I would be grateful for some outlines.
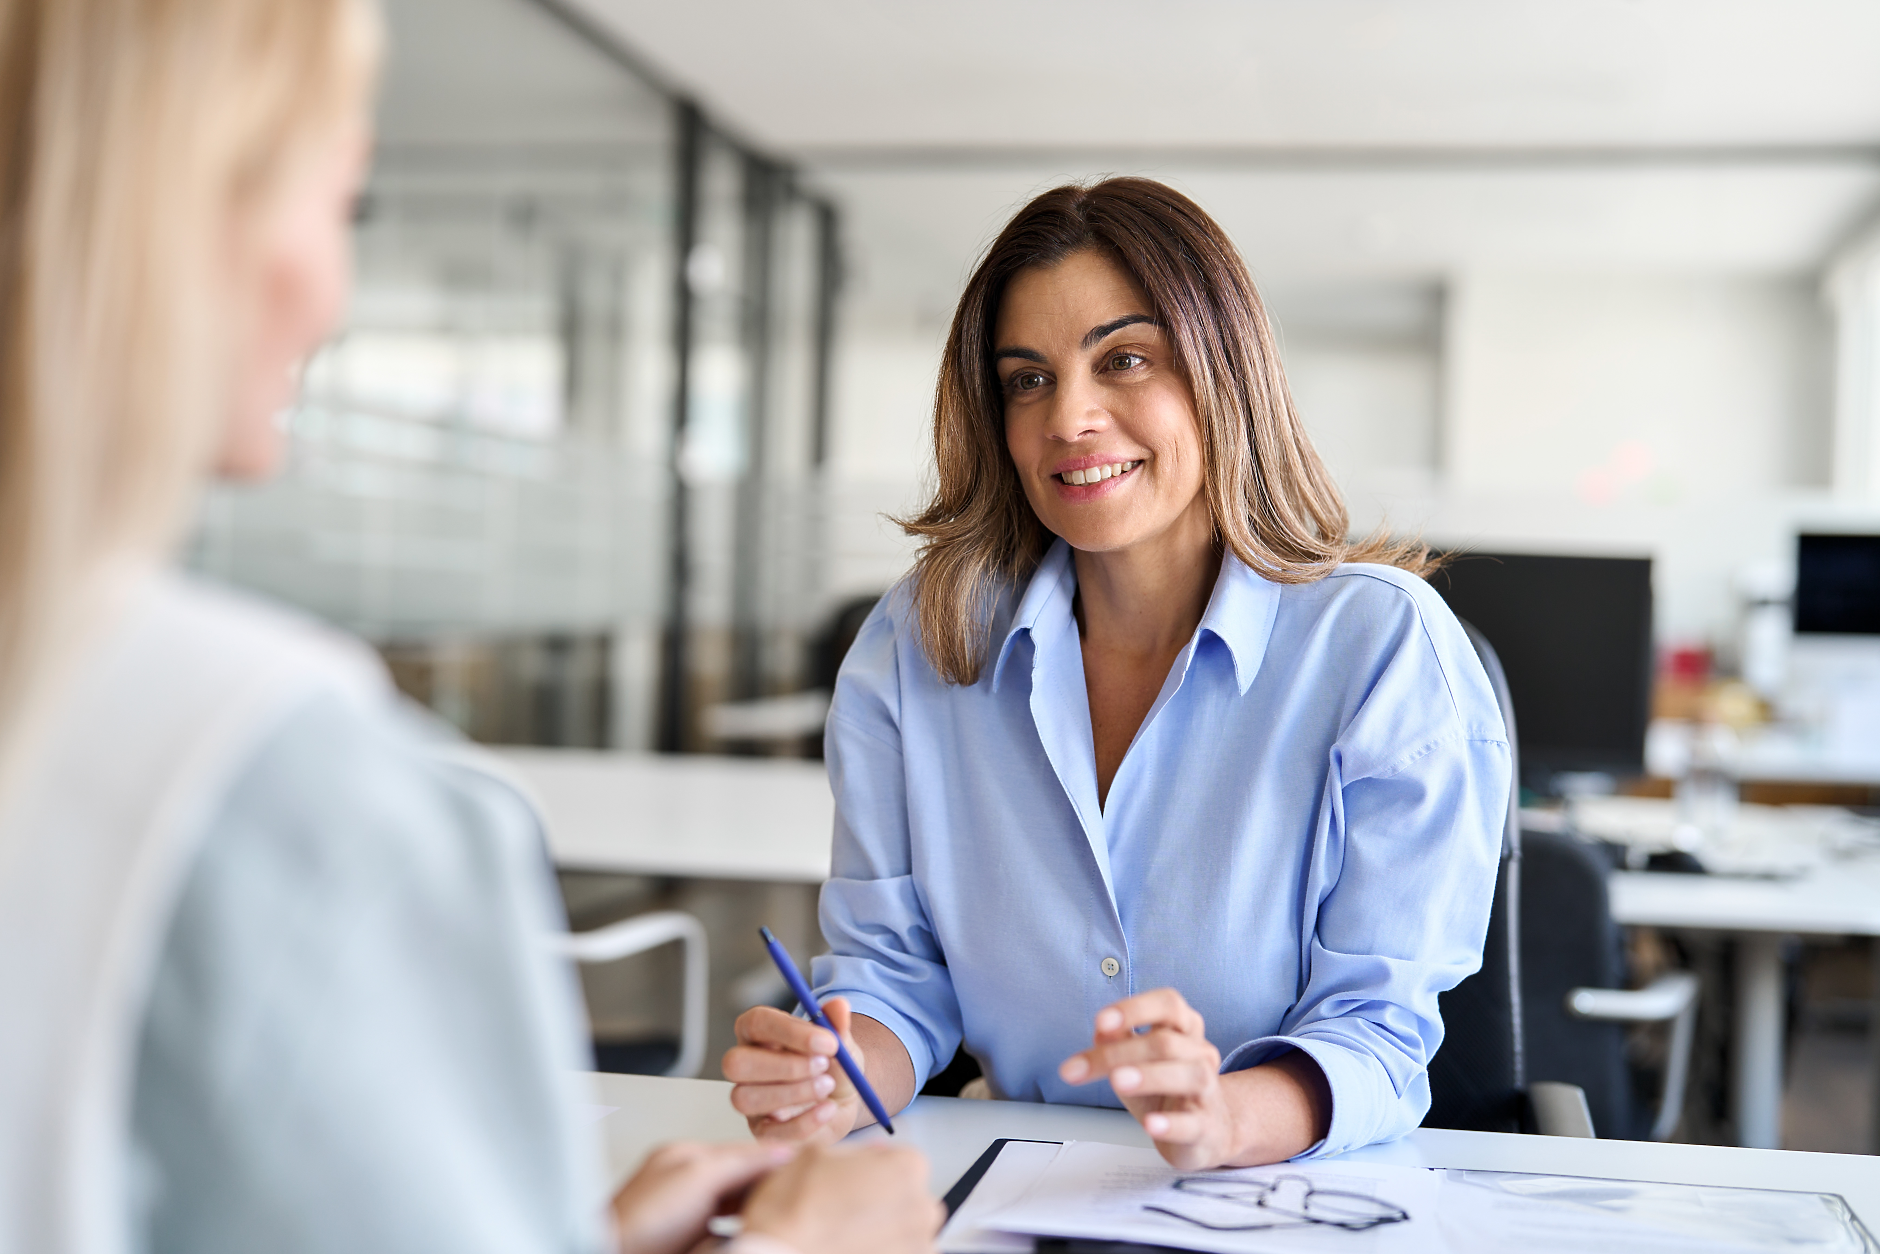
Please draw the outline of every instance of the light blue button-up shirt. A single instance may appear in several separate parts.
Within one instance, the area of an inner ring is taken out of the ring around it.
[[[931,668],[919,645],[904,584],[886,596],[861,631],[841,670],[826,740],[837,815],[832,874],[821,895],[821,925],[833,952],[814,963],[818,996],[843,995],[903,1041],[922,1084],[964,1042],[1003,1097],[1120,1106],[1109,1084],[1066,1085],[1055,1068],[1091,1041],[1094,1014],[1113,1000],[1162,986],[1174,987],[1202,1015],[1227,1072],[1252,1066],[1296,1047],[1323,1069],[1334,1100],[1329,1134],[1311,1153],[1328,1154],[1406,1133],[1429,1109],[1426,1067],[1443,1038],[1436,997],[1479,967],[1511,780],[1505,729],[1490,685],[1458,621],[1424,581],[1393,568],[1354,563],[1310,584],[1272,584],[1227,554],[1198,630],[1177,659],[1100,804],[1079,634],[1071,609],[1077,579],[1068,546],[1058,541],[1022,592],[1009,593],[993,613],[991,660],[973,686],[949,685]]]

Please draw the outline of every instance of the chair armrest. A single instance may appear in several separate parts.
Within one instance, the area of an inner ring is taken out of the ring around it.
[[[1675,1131],[1683,1106],[1696,1023],[1696,1004],[1701,982],[1692,972],[1672,972],[1662,976],[1646,988],[1633,991],[1576,987],[1567,994],[1566,1005],[1570,1015],[1581,1019],[1612,1022],[1672,1023],[1672,1028],[1662,1093],[1650,1133],[1653,1141],[1667,1141]]]
[[[695,916],[681,911],[661,911],[644,914],[584,932],[559,937],[562,952],[574,961],[591,964],[611,962],[678,940],[684,944],[684,1003],[680,1054],[666,1074],[679,1077],[697,1077],[705,1059],[709,989],[708,946],[705,928]]]
[[[1619,990],[1582,987],[1570,990],[1566,998],[1566,1008],[1576,1018],[1601,1021],[1643,1022],[1665,1022],[1676,1018],[1693,1005],[1699,989],[1698,976],[1689,972],[1672,972],[1660,977],[1647,987],[1639,990]]]
[[[609,962],[646,951],[670,942],[686,940],[704,944],[704,928],[694,916],[680,911],[657,911],[633,917],[584,932],[567,934],[561,941],[565,955],[579,962],[595,964]]]
[[[1528,1084],[1527,1092],[1537,1131],[1542,1135],[1587,1138],[1597,1137],[1584,1091],[1580,1086],[1558,1082],[1539,1081]]]

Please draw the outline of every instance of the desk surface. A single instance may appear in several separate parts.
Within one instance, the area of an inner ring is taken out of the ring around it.
[[[1747,735],[1734,763],[1737,774],[1743,779],[1861,785],[1880,788],[1880,745],[1826,745],[1817,738],[1788,728],[1772,727]]]
[[[1620,924],[1790,934],[1845,935],[1880,935],[1880,861],[1870,858],[1824,865],[1795,880],[1764,880],[1642,872],[1622,872],[1611,875],[1609,885],[1612,914]]]
[[[533,791],[547,823],[550,848],[557,866],[571,870],[820,884],[827,877],[832,843],[834,805],[822,763],[799,760],[639,754],[582,750],[503,748],[492,752]]]
[[[1404,1139],[1354,1152],[1350,1160],[1430,1167],[1446,1167],[1839,1193],[1872,1231],[1880,1233],[1880,1157],[1417,1129]],[[1124,1112],[1094,1108],[922,1097],[895,1119],[902,1138],[922,1148],[932,1163],[931,1189],[942,1195],[991,1142],[999,1137],[1096,1140],[1119,1144],[1148,1145],[1140,1127]],[[747,1136],[743,1120],[730,1109],[727,1082],[597,1074],[591,1078],[596,1102],[618,1108],[600,1121],[613,1180],[622,1179],[653,1145],[671,1139],[735,1139]],[[873,1128],[856,1136],[885,1137]]]

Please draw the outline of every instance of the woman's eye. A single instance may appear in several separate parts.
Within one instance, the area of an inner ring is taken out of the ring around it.
[[[1011,390],[1019,392],[1033,390],[1043,385],[1045,381],[1043,376],[1036,372],[1023,371],[1016,374],[1008,381],[1008,386]]]
[[[1122,371],[1130,369],[1144,361],[1143,357],[1137,354],[1124,352],[1113,354],[1108,361],[1108,369]]]

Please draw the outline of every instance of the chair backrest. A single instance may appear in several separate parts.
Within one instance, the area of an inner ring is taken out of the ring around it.
[[[1570,835],[1530,831],[1525,834],[1521,956],[1526,1002],[1527,1064],[1532,1080],[1576,1084],[1583,1089],[1599,1137],[1630,1139],[1645,1136],[1643,1109],[1635,1096],[1625,1054],[1626,1026],[1621,1023],[1589,1021],[1569,1015],[1565,998],[1573,988],[1623,988],[1625,981],[1625,961],[1620,933],[1610,914],[1607,881],[1612,862],[1600,849]]]
[[[1492,646],[1480,632],[1465,622],[1465,629],[1488,676],[1503,716],[1510,750],[1511,779],[1500,866],[1480,970],[1438,999],[1445,1028],[1444,1042],[1429,1067],[1432,1104],[1423,1126],[1484,1131],[1521,1131],[1526,1122],[1527,1065],[1522,992],[1522,844],[1518,792],[1519,769],[1514,711],[1503,670]]]

